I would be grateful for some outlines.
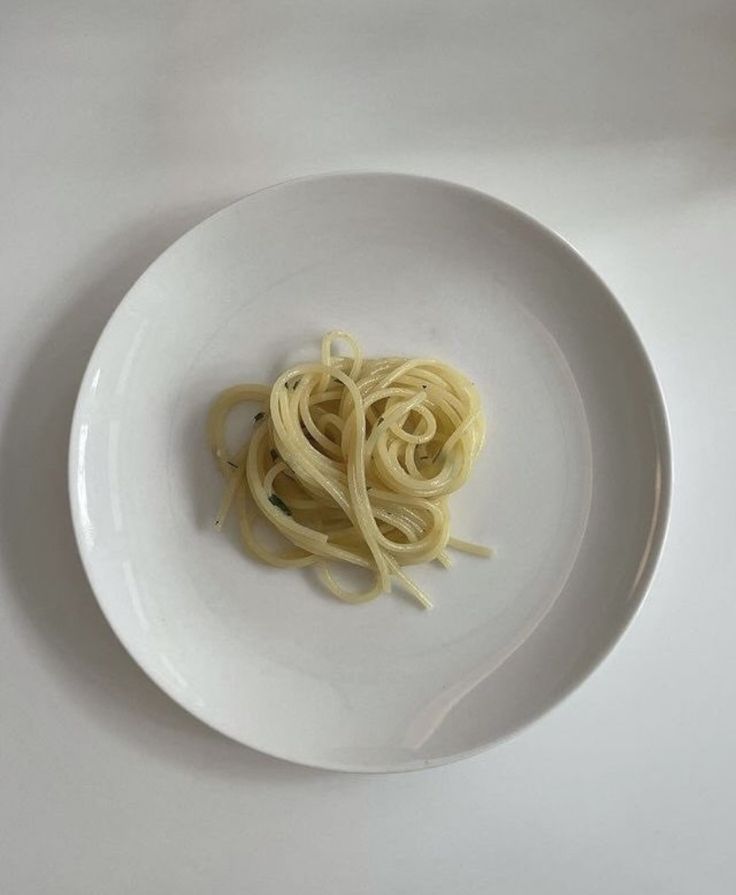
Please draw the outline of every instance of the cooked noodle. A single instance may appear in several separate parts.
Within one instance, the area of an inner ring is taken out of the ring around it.
[[[362,603],[390,591],[394,579],[426,608],[432,607],[426,595],[403,571],[404,566],[436,560],[449,567],[448,547],[480,556],[490,556],[489,549],[450,537],[447,498],[466,482],[484,439],[485,422],[475,385],[450,366],[432,358],[363,358],[358,344],[349,333],[334,331],[323,336],[320,362],[297,364],[281,374],[272,387],[246,384],[233,386],[220,394],[211,407],[208,423],[208,440],[226,483],[215,526],[221,527],[233,503],[238,507],[241,535],[248,551],[272,566],[314,566],[326,590],[348,603]],[[225,438],[227,415],[238,405],[252,402],[260,406],[249,441],[231,456]],[[341,561],[370,570],[375,581],[366,590],[354,592],[341,585],[333,573],[333,561]],[[260,542],[254,531],[259,520],[267,520],[290,545],[279,553]],[[351,347],[352,357],[335,356],[332,345],[339,339]]]

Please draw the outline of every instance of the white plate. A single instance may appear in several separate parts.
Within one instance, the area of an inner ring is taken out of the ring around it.
[[[668,433],[661,395],[638,337],[606,286],[565,242],[527,216],[486,195],[449,183],[402,175],[348,174],[297,180],[256,193],[214,215],[180,239],[144,273],[112,317],[95,350],[83,381],[73,422],[70,461],[71,505],[81,555],[103,612],[132,656],[169,695],[212,727],[259,750],[300,763],[359,772],[409,769],[446,762],[485,748],[541,715],[585,677],[614,643],[642,600],[663,541],[670,491]],[[490,422],[488,442],[468,487],[451,501],[455,534],[496,547],[493,561],[456,554],[454,569],[417,568],[414,575],[436,602],[430,613],[397,594],[354,608],[322,594],[307,570],[275,570],[245,556],[234,532],[220,536],[211,527],[222,485],[204,441],[207,405],[221,388],[240,381],[270,381],[291,359],[316,356],[320,334],[335,327],[353,331],[369,355],[437,355],[468,373],[481,389]]]

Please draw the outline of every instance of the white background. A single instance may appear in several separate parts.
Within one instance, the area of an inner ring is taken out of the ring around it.
[[[151,2],[3,2],[0,17],[0,411],[0,890],[6,895],[42,893],[379,893],[563,893],[567,895],[730,893],[736,891],[734,832],[736,731],[736,474],[736,4],[728,0],[445,2],[398,0]],[[260,756],[209,731],[161,694],[128,659],[101,617],[77,559],[66,502],[66,447],[72,404],[89,352],[107,317],[140,272],[167,244],[211,211],[256,188],[294,176],[337,169],[391,169],[448,178],[488,191],[539,217],[572,241],[611,285],[640,331],[661,379],[671,417],[676,480],[670,534],[655,584],[632,627],[604,665],[563,705],[516,739],[472,760],[430,771],[387,777],[347,776],[307,770]]]

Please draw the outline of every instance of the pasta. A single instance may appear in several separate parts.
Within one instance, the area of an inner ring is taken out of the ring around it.
[[[230,509],[236,505],[243,543],[251,554],[276,567],[315,566],[320,581],[331,594],[348,603],[363,603],[391,590],[394,580],[426,608],[432,607],[428,597],[403,570],[406,566],[436,560],[449,567],[448,547],[479,556],[491,556],[489,549],[450,537],[448,496],[465,484],[484,441],[485,423],[477,389],[466,377],[448,365],[431,358],[364,358],[356,340],[348,333],[333,330],[322,338],[320,361],[297,364],[281,374],[272,386],[245,384],[226,389],[213,401],[208,418],[208,442],[226,482],[215,525],[221,528]],[[248,401],[260,405],[248,442],[232,454],[225,443],[227,417],[235,407]],[[339,561],[368,570],[373,580],[369,587],[355,591],[339,583],[332,568]],[[285,539],[285,549],[274,549],[256,535],[257,523],[266,521]],[[332,348],[338,340],[350,346],[351,357],[336,355]]]

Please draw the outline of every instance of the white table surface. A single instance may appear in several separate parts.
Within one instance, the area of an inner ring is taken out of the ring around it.
[[[379,893],[731,894],[736,890],[734,831],[736,730],[736,474],[736,3],[672,0],[638,3],[375,0],[196,2],[7,0],[0,25],[0,290],[0,890],[6,895],[42,893]],[[364,777],[311,771],[260,756],[206,729],[168,699],[132,664],[101,617],[77,558],[66,505],[66,448],[72,403],[92,345],[108,316],[135,278],[164,247],[205,215],[251,190],[292,176],[338,169],[389,169],[443,177],[486,190],[539,217],[572,241],[611,285],[640,331],[661,379],[671,416],[676,484],[669,538],[654,585],[633,626],[601,668],[559,708],[509,743],[460,764],[407,775]]]

